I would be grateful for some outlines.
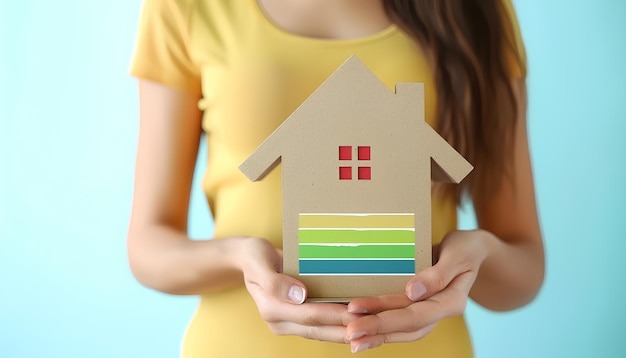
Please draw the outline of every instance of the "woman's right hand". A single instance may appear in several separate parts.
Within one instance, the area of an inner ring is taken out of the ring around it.
[[[294,335],[315,340],[342,343],[350,343],[346,339],[346,327],[350,321],[362,315],[348,313],[347,305],[324,303],[304,303],[307,296],[306,286],[301,282],[289,276],[282,274],[282,256],[280,251],[273,247],[271,243],[266,240],[258,238],[247,238],[243,243],[241,262],[245,285],[256,304],[261,316],[267,323],[272,332],[278,335]]]

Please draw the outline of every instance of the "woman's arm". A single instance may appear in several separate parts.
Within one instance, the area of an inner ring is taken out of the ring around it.
[[[469,294],[476,302],[487,308],[494,310],[510,310],[521,306],[529,302],[536,296],[544,278],[544,252],[536,205],[533,178],[528,143],[526,115],[526,88],[523,80],[515,80],[513,87],[514,93],[518,99],[519,107],[518,119],[514,145],[513,180],[505,180],[497,192],[488,193],[483,197],[473,198],[479,228],[483,230],[486,249],[488,253],[480,268],[480,272]]]
[[[190,191],[201,132],[201,113],[197,106],[199,96],[141,79],[139,83],[140,105],[140,130],[136,163],[133,207],[127,242],[130,267],[137,280],[149,287],[172,294],[194,294],[217,290],[243,282],[241,271],[235,264],[242,238],[204,241],[192,241],[187,236],[187,219]]]

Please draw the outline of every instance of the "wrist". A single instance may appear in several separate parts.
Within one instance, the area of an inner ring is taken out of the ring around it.
[[[244,275],[248,272],[253,272],[260,269],[260,265],[264,267],[270,265],[278,272],[282,272],[282,260],[275,247],[266,239],[255,237],[238,237],[234,238],[234,247],[232,251],[235,254],[232,261],[236,264],[236,269]]]
[[[213,239],[218,247],[217,253],[220,261],[225,269],[239,274],[243,273],[246,263],[247,265],[246,251],[252,238],[240,236],[234,236],[221,239]]]
[[[478,229],[473,231],[476,236],[475,242],[477,243],[477,250],[481,265],[486,261],[493,255],[496,250],[496,246],[499,241],[494,234],[486,230],[482,229]]]
[[[199,241],[194,241],[193,244],[188,246],[190,251],[190,259],[196,262],[194,266],[198,268],[196,274],[198,280],[211,282],[210,287],[207,287],[208,291],[221,290],[223,286],[230,286],[241,281],[242,275],[242,261],[241,257],[245,239],[241,237],[229,237],[227,238],[215,239]]]
[[[496,243],[495,236],[489,231],[481,229],[475,229],[473,230],[462,230],[450,232],[444,239],[437,249],[437,259],[438,261],[442,251],[450,251],[446,248],[449,246],[457,246],[458,242],[462,244],[463,259],[476,268],[480,267],[489,257],[493,255]]]

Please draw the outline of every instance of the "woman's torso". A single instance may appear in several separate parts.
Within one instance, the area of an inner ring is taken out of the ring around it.
[[[266,238],[281,248],[281,193],[280,170],[275,170],[261,182],[251,183],[238,170],[239,164],[349,56],[355,54],[392,90],[397,82],[424,82],[426,97],[425,109],[427,121],[433,126],[435,102],[431,73],[419,48],[394,26],[389,26],[371,35],[350,40],[329,40],[299,36],[286,31],[273,22],[255,0],[201,1],[189,3],[189,54],[202,76],[202,99],[199,106],[204,110],[203,127],[208,136],[208,168],[203,180],[203,186],[214,215],[216,239],[237,235],[248,235]],[[278,337],[270,332],[244,287],[243,286],[222,293],[203,296],[198,309],[188,328],[183,345],[183,357],[280,357],[290,355],[310,357],[351,355],[348,346],[310,341],[295,337]],[[366,353],[362,356],[407,357],[411,356],[446,357],[471,357],[471,346],[463,317],[443,320],[426,339],[416,343],[389,345]],[[453,202],[435,199],[433,205],[433,242],[437,242],[449,231],[456,227],[456,210]]]

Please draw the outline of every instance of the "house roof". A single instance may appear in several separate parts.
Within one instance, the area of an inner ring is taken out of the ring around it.
[[[366,65],[353,55],[349,58],[278,127],[240,166],[240,170],[252,181],[259,181],[275,168],[288,149],[284,144],[284,137],[300,137],[314,135],[316,129],[333,120],[337,121],[336,115],[319,115],[338,111],[347,113],[342,119],[350,120],[354,115],[349,112],[368,108],[385,107],[389,111],[397,113],[396,118],[409,118],[410,123],[399,123],[407,129],[416,127],[423,145],[428,147],[432,159],[431,172],[433,180],[458,183],[474,168],[461,156],[424,121],[423,104],[424,89],[421,83],[397,83],[395,93],[388,88]],[[386,130],[389,124],[384,124],[364,121],[359,123],[360,126],[378,126],[379,130]]]

